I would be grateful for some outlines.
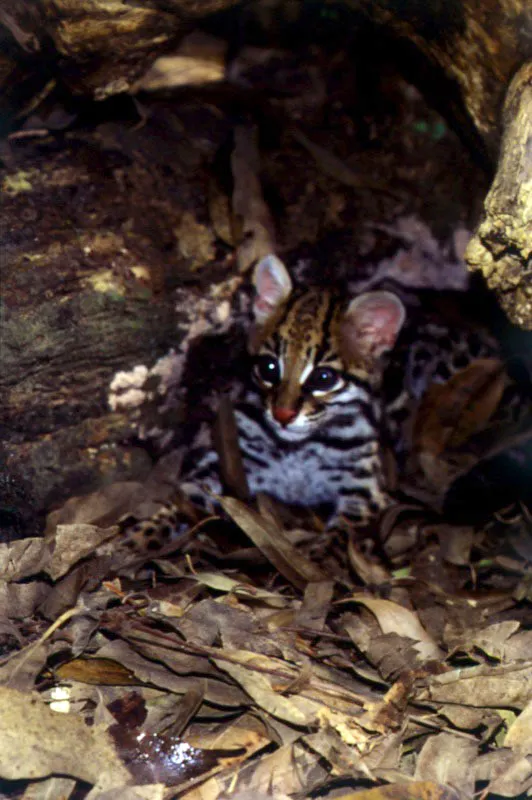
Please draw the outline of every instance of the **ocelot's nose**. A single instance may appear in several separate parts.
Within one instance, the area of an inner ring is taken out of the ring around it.
[[[289,408],[277,407],[273,407],[272,412],[273,418],[283,425],[288,425],[297,415],[297,411]]]

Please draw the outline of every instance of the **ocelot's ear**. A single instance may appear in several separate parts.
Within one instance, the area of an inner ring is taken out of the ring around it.
[[[283,263],[274,254],[269,254],[258,262],[254,270],[253,281],[256,293],[253,305],[253,311],[256,322],[260,325],[267,321],[288,298],[292,290],[292,282],[289,274]]]
[[[405,309],[401,300],[391,292],[385,291],[366,292],[352,300],[346,311],[342,326],[342,335],[348,351],[357,352],[364,356],[378,357],[383,353],[393,348],[405,319]]]

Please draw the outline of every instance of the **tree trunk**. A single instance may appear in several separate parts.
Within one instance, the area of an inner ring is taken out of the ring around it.
[[[471,269],[481,270],[490,288],[494,289],[502,306],[511,320],[526,329],[532,331],[532,62],[522,67],[514,78],[507,93],[503,116],[503,135],[496,175],[485,202],[484,218],[468,247],[466,257]]]

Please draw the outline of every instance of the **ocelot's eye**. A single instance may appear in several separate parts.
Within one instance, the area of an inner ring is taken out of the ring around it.
[[[254,369],[256,375],[260,380],[263,383],[270,386],[277,385],[280,381],[281,375],[279,362],[275,357],[267,355],[262,355],[257,358],[255,362]]]
[[[343,380],[340,374],[334,369],[330,367],[316,367],[310,374],[305,382],[305,388],[309,391],[315,394],[327,393],[334,389],[338,388],[343,384]]]

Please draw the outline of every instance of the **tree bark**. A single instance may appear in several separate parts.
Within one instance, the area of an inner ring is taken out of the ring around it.
[[[503,134],[500,154],[496,175],[485,202],[483,219],[466,252],[466,259],[472,269],[481,271],[490,287],[495,290],[504,309],[511,320],[522,327],[532,331],[532,77],[532,62],[522,67],[514,78],[507,93],[503,116]]]

